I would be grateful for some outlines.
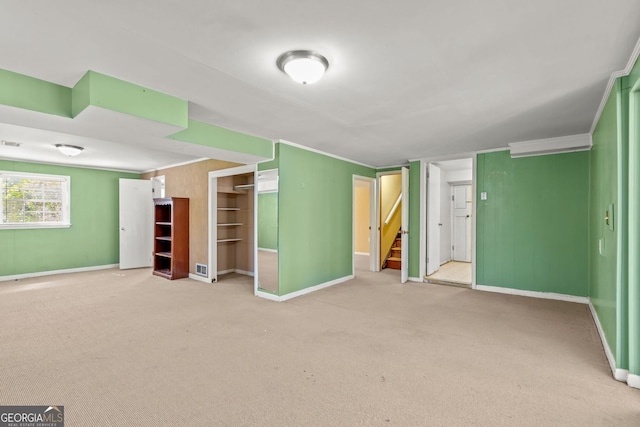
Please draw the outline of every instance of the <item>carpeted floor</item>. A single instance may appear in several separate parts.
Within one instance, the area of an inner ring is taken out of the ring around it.
[[[53,276],[0,284],[0,404],[65,405],[66,426],[352,426],[356,425],[435,426],[640,426],[640,392],[614,380],[586,305],[497,294],[429,284],[397,284],[399,272],[388,269],[380,273],[359,272],[355,280],[280,304],[252,296],[252,280],[241,276],[211,285],[186,279],[169,282],[145,270],[111,270]]]

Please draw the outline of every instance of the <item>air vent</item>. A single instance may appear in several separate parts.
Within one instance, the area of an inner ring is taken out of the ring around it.
[[[202,276],[207,277],[207,265],[196,263],[196,274]]]
[[[21,143],[12,141],[1,140],[0,142],[0,146],[19,147],[21,146]]]

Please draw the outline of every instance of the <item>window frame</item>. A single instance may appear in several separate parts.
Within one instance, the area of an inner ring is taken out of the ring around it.
[[[45,174],[25,172],[17,172],[0,170],[0,188],[1,190],[3,180],[11,177],[24,179],[28,178],[44,180],[48,180],[62,182],[62,195],[61,199],[62,207],[62,221],[58,222],[30,222],[26,223],[6,222],[1,222],[4,208],[0,194],[0,230],[7,229],[44,229],[67,228],[71,227],[71,208],[70,185],[71,177],[66,175]]]

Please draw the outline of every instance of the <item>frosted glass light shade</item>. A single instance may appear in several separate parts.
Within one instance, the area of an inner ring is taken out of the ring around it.
[[[278,58],[277,62],[278,68],[291,77],[295,81],[302,84],[312,84],[317,82],[323,75],[329,65],[327,60],[324,56],[312,51],[301,50],[297,51],[290,51],[283,54]]]
[[[60,144],[55,144],[56,148],[63,154],[70,157],[76,156],[82,152],[84,148],[82,147],[72,145]]]

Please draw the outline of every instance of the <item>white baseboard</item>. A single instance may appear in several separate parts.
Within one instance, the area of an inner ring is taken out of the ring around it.
[[[110,264],[106,265],[103,265],[77,268],[58,270],[38,272],[20,274],[16,275],[4,276],[0,276],[0,282],[5,281],[11,281],[30,278],[38,277],[61,274],[84,272],[92,271],[115,268],[119,268],[119,264]]]
[[[367,252],[354,252],[355,255],[369,256],[370,254]]]
[[[617,369],[615,358],[611,350],[598,317],[594,306],[590,300],[589,302],[589,306],[591,314],[599,334],[605,353],[605,354],[610,366],[610,368],[615,379],[622,382],[627,382],[629,377],[628,371],[621,369]]]
[[[408,277],[408,280],[412,282],[416,282],[423,283],[424,281],[424,280],[418,277]]]
[[[276,253],[279,251],[276,249],[260,248],[259,246],[258,250],[260,251]]]
[[[211,281],[211,280],[206,277],[198,275],[191,273],[190,272],[188,278],[209,284],[213,283]]]
[[[277,295],[266,292],[259,290],[255,291],[255,296],[269,300],[279,302],[281,301],[280,297]]]
[[[536,298],[557,300],[577,303],[586,304],[590,303],[588,297],[584,297],[555,293],[531,291],[509,288],[481,285],[476,285],[475,290],[499,293],[521,296],[531,297]]]
[[[247,271],[238,269],[234,269],[234,272],[238,274],[241,274],[253,277],[255,276],[254,272]]]
[[[256,296],[257,296],[275,301],[281,302],[326,288],[332,286],[354,279],[355,275],[350,275],[330,281],[307,288],[294,292],[279,296],[264,292],[260,291],[256,291]]]
[[[631,387],[633,388],[640,389],[640,375],[628,374],[627,384]]]

